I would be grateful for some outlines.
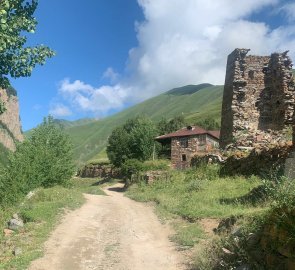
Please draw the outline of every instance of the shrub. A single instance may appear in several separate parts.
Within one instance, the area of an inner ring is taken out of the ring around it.
[[[148,160],[143,163],[143,169],[144,171],[155,170],[168,170],[170,167],[170,162],[167,160],[159,159],[161,160]]]
[[[107,153],[109,159],[116,167],[120,167],[126,160],[131,159],[138,159],[144,161],[150,159],[155,151],[155,143],[154,139],[157,135],[157,131],[155,126],[151,120],[145,117],[138,117],[136,118],[127,120],[123,126],[118,127],[114,129],[108,140]]]
[[[140,161],[136,159],[129,159],[123,164],[121,168],[121,173],[122,171],[123,176],[129,179],[130,179],[132,175],[137,173],[143,170],[143,163]]]
[[[58,184],[63,185],[70,179],[74,172],[74,164],[72,158],[72,146],[67,135],[64,134],[54,123],[52,118],[48,117],[47,119],[44,119],[43,123],[33,130],[31,136],[22,143],[17,146],[16,152],[11,155],[7,167],[2,170],[0,177],[0,204],[16,202],[19,198],[31,190],[40,186],[46,187],[50,187]]]

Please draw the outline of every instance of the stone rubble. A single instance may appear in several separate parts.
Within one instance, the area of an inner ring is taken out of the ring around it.
[[[24,226],[24,223],[22,219],[16,214],[14,214],[12,220],[11,218],[8,222],[8,229],[10,230],[17,231]]]

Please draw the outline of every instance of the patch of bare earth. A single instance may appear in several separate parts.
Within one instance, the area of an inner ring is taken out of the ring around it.
[[[215,234],[214,233],[214,228],[215,230],[218,226],[220,221],[219,219],[208,218],[205,218],[198,220],[198,222],[201,226],[206,234],[211,235]]]
[[[154,270],[185,269],[184,264],[184,259],[180,253],[176,251],[174,244],[168,240],[171,233],[169,227],[161,224],[151,208],[145,204],[136,202],[124,197],[121,191],[122,185],[118,184],[112,187],[108,187],[104,190],[108,196],[86,195],[87,202],[79,209],[67,214],[62,222],[55,230],[45,245],[45,256],[35,261],[30,265],[29,270],[80,270],[100,269],[107,270],[111,269],[122,270]]]

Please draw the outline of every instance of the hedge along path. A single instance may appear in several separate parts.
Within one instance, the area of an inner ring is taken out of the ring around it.
[[[67,214],[60,225],[56,228],[49,239],[45,244],[45,256],[33,262],[28,269],[31,270],[73,270],[100,269],[107,270],[111,269],[122,270],[164,270],[178,270],[185,269],[184,264],[184,259],[180,253],[176,251],[174,245],[168,238],[171,232],[169,227],[160,223],[152,208],[144,204],[133,201],[123,196],[121,183],[114,186],[105,188],[104,190],[108,196],[101,196],[85,194],[87,201],[81,208]]]

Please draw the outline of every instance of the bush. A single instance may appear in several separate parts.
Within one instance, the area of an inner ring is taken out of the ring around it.
[[[109,159],[116,167],[120,167],[126,160],[131,159],[138,159],[144,161],[150,159],[155,151],[155,143],[154,139],[157,135],[157,131],[155,126],[151,120],[145,117],[138,117],[136,118],[127,120],[123,126],[118,127],[114,129],[108,140],[107,153]]]
[[[130,179],[132,175],[137,173],[143,170],[143,163],[140,161],[136,159],[129,159],[123,164],[121,168],[121,173],[122,171],[123,176],[129,179]]]
[[[168,170],[170,167],[170,162],[167,160],[148,160],[143,163],[143,169],[144,171],[157,170]]]
[[[31,136],[22,143],[17,146],[17,151],[10,156],[7,167],[2,170],[0,177],[0,204],[17,202],[16,201],[31,190],[38,187],[50,187],[56,185],[63,185],[72,177],[75,168],[72,158],[72,146],[67,135],[64,134],[54,123],[52,118],[48,117],[47,119],[44,119],[43,123],[33,130]]]

